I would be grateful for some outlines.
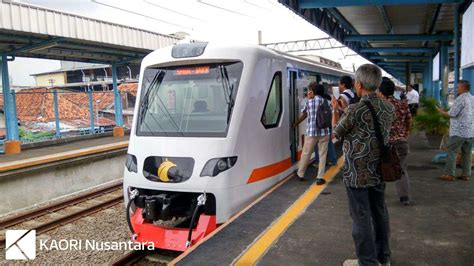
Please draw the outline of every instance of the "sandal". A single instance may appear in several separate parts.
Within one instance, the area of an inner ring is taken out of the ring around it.
[[[460,175],[462,176],[457,176],[456,179],[467,181],[469,180],[469,177],[465,175]]]
[[[438,179],[446,181],[453,181],[455,180],[454,176],[448,175],[443,175],[439,177],[438,178]]]

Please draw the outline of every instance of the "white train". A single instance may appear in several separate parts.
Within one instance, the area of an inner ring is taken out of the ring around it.
[[[290,126],[300,114],[300,103],[303,98],[303,88],[313,81],[336,87],[340,76],[352,73],[306,59],[285,54],[259,46],[228,46],[209,43],[188,43],[158,50],[146,56],[142,62],[139,87],[124,177],[124,194],[130,227],[135,241],[154,242],[155,247],[174,250],[183,250],[201,239],[279,181],[294,171],[302,148],[301,137],[304,133],[305,123],[294,129]]]

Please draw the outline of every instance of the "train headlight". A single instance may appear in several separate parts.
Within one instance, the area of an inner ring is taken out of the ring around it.
[[[218,171],[220,171],[221,172],[226,170],[227,168],[228,170],[228,165],[226,160],[224,159],[219,159],[217,162],[217,167]]]
[[[207,162],[204,167],[200,175],[201,177],[208,176],[214,177],[220,173],[225,171],[229,169],[234,166],[237,160],[236,156],[233,157],[219,158],[212,159]]]
[[[137,160],[136,156],[129,154],[127,154],[127,157],[125,165],[127,169],[129,172],[133,172],[137,173],[138,172],[137,165]]]

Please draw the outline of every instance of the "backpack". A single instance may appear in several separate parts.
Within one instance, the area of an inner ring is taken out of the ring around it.
[[[353,95],[355,96],[351,96],[348,92],[344,92],[341,94],[343,94],[349,98],[349,101],[348,105],[351,104],[353,104],[359,102],[360,99],[359,98],[355,92],[353,92]]]
[[[332,111],[330,106],[327,100],[323,98],[321,98],[322,103],[320,103],[317,110],[316,121],[316,127],[320,129],[329,128],[332,126]]]

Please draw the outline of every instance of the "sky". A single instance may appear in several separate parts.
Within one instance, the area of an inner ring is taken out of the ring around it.
[[[221,41],[239,43],[258,44],[258,31],[262,31],[262,42],[267,43],[302,40],[327,37],[329,36],[274,0],[133,0],[15,0],[17,1],[75,14],[165,34],[180,32],[188,34],[190,39],[205,41]],[[12,63],[11,62],[13,85],[34,85],[34,80],[29,74],[59,69],[59,62],[50,60],[35,60],[33,64],[31,59],[19,59]],[[347,48],[303,53],[320,55],[340,63],[344,69],[351,70],[355,67],[368,62]]]

